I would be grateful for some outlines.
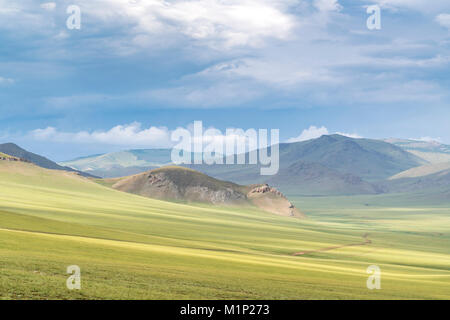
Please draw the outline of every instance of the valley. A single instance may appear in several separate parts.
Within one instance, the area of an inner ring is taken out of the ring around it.
[[[44,169],[29,163],[0,161],[0,296],[4,299],[425,299],[449,299],[450,259],[448,250],[450,241],[449,201],[442,201],[437,205],[430,201],[409,201],[408,195],[366,195],[347,197],[288,197],[305,214],[307,219],[295,219],[275,215],[253,207],[238,207],[168,202],[117,191],[71,172]],[[382,290],[367,290],[366,285],[366,268],[374,263],[382,269]],[[66,288],[66,267],[77,264],[81,269],[82,291],[71,291]],[[370,244],[359,246],[350,245],[362,242],[364,234],[369,234]],[[310,252],[304,255],[292,256],[294,252]],[[321,249],[335,247],[327,252]]]

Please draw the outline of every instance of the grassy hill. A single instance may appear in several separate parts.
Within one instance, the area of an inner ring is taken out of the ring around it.
[[[18,159],[20,158],[14,157],[4,153],[0,152],[0,158],[11,159],[15,159],[13,158]]]
[[[170,203],[116,191],[69,172],[42,169],[32,164],[0,161],[0,298],[5,299],[329,299],[450,299],[450,260],[448,252],[450,218],[448,205],[439,207],[417,203],[412,206],[396,197],[387,199],[374,196],[343,198],[297,198],[295,204],[305,209],[309,219],[299,220],[276,216],[253,208],[236,208]],[[66,287],[66,267],[77,264],[81,268],[82,290],[69,291]],[[382,269],[382,290],[368,290],[366,268],[374,263]],[[361,245],[363,236],[368,237],[372,243]],[[309,252],[301,256],[293,256],[300,251]]]
[[[11,143],[6,143],[4,144],[0,144],[0,152],[15,157],[29,161],[35,164],[40,167],[48,169],[79,172],[78,173],[85,176],[95,177],[86,173],[67,167],[63,167],[52,161],[46,158],[36,154],[30,152],[21,148],[15,144]]]

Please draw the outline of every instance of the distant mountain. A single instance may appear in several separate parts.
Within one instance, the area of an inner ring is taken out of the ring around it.
[[[441,170],[435,165],[430,165],[412,169],[399,174],[382,183],[385,190],[389,192],[402,192],[400,193],[411,192],[425,191],[431,194],[435,193],[438,194],[446,190],[450,190],[450,162],[445,166],[441,166]]]
[[[66,166],[105,178],[109,178],[132,175],[152,169],[167,165],[171,163],[171,149],[143,149],[141,150],[130,150],[105,154],[95,155],[76,159],[70,161],[60,162],[60,164]]]
[[[405,150],[421,158],[430,163],[435,163],[450,162],[450,146],[448,145],[442,144],[436,141],[422,141],[403,139],[387,139],[383,141],[396,145],[400,147]]]
[[[269,178],[267,182],[275,187],[282,189],[286,194],[317,195],[336,195],[371,194],[377,194],[383,191],[375,185],[365,181],[359,177],[351,174],[344,174],[324,166],[318,163],[310,163],[302,161],[297,161],[288,167],[282,168],[278,174],[272,178]]]
[[[12,143],[6,143],[4,144],[0,144],[0,152],[15,157],[26,160],[33,163],[38,166],[43,168],[55,170],[61,170],[68,171],[77,172],[81,175],[91,177],[95,177],[95,176],[67,167],[63,167],[52,161],[46,158],[36,154],[27,151]]]
[[[300,217],[304,216],[278,191],[266,185],[243,186],[228,182],[215,179],[204,174],[188,168],[171,166],[156,169],[133,176],[106,180],[104,183],[109,185],[113,188],[122,191],[136,194],[152,198],[172,201],[193,202],[200,202],[221,205],[247,205],[251,204],[256,206],[263,210],[283,216]]]
[[[277,187],[283,192],[289,194],[312,195],[332,195],[367,194],[378,193],[382,191],[375,183],[384,180],[402,171],[425,164],[424,160],[394,145],[379,140],[363,139],[357,139],[336,135],[332,135],[302,142],[280,144],[280,170],[276,176],[260,176],[259,165],[190,165],[189,167],[220,179],[224,179],[242,184],[259,183],[269,183]]]
[[[450,169],[450,162],[445,162],[443,163],[429,164],[417,167],[404,171],[393,176],[388,179],[390,180],[395,180],[407,178],[418,178],[423,177],[448,170]]]
[[[339,135],[332,135],[328,136],[323,136],[317,139],[296,143],[280,145],[280,155],[282,166],[290,165],[294,162],[299,160],[321,164],[331,169],[336,170],[344,174],[350,174],[358,176],[367,181],[376,181],[385,179],[395,174],[413,167],[424,164],[423,160],[415,156],[392,144],[381,141],[369,139],[357,139],[346,137]]]

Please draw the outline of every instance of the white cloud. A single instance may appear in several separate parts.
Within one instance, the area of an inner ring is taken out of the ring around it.
[[[48,3],[44,3],[39,6],[45,10],[49,11],[53,11],[56,7],[56,3],[54,2],[46,2]]]
[[[450,14],[438,14],[435,19],[440,25],[449,29],[450,29]]]
[[[304,141],[318,138],[324,135],[328,135],[329,133],[327,128],[323,126],[321,127],[311,126],[307,129],[303,130],[301,134],[297,137],[288,139],[287,142],[290,143]]]
[[[410,139],[413,140],[427,142],[438,144],[442,143],[442,139],[440,137],[434,138],[427,136],[419,138],[414,138]]]
[[[94,131],[92,132],[82,131],[74,133],[66,132],[62,132],[53,127],[48,127],[44,129],[37,129],[30,132],[30,136],[34,139],[43,141],[62,142],[101,144],[133,147],[168,147],[171,145],[170,138],[170,131],[164,127],[150,127],[146,129],[142,128],[140,123],[135,122],[130,124],[116,126],[107,131]]]
[[[28,136],[33,139],[39,141],[48,141],[58,143],[66,143],[104,145],[117,146],[127,148],[172,148],[177,142],[171,140],[172,131],[165,127],[156,127],[142,128],[141,123],[135,122],[134,123],[123,125],[118,125],[106,131],[96,131],[90,132],[86,131],[74,132],[62,132],[53,127],[48,127],[44,129],[37,129],[30,132]],[[225,145],[230,142],[249,143],[250,146],[257,145],[257,140],[252,140],[248,137],[236,134],[226,134],[213,127],[203,128],[203,136],[197,137],[193,135],[194,126],[191,124],[185,129],[192,133],[192,142],[203,141],[205,146],[209,144],[214,143],[221,145]]]
[[[318,10],[323,11],[338,11],[342,10],[342,6],[339,4],[338,0],[315,0],[314,3],[314,5]]]
[[[173,88],[158,89],[138,94],[138,97],[152,99],[164,102],[168,107],[173,106],[179,108],[180,106],[208,108],[213,107],[232,107],[240,105],[259,97],[261,93],[257,89],[253,89],[248,83],[241,83],[237,81],[220,81],[214,82],[208,85],[188,83],[185,85]]]
[[[354,133],[350,133],[336,132],[336,134],[351,138],[358,139],[364,138],[358,134]]]
[[[0,85],[7,85],[14,84],[15,82],[15,80],[10,78],[8,78],[0,77]]]
[[[450,7],[450,4],[448,0],[433,0],[431,5],[430,0],[371,0],[378,4],[383,8],[397,10],[403,8],[414,10],[419,10],[423,12],[428,12],[445,9]],[[367,0],[362,0],[365,1]]]
[[[322,126],[322,127],[311,126],[307,129],[303,130],[301,134],[297,137],[291,138],[286,141],[289,143],[297,142],[304,141],[305,141],[313,139],[320,138],[321,136],[330,134],[328,129],[326,127]],[[350,134],[351,133],[336,132],[334,133],[340,135],[345,136],[351,138],[357,139],[364,138],[358,134],[354,133]]]
[[[216,48],[231,48],[237,46],[261,46],[266,38],[286,39],[295,24],[295,19],[287,10],[288,5],[281,1],[265,0],[232,0],[228,1],[216,0],[198,0],[188,1],[184,0],[170,1],[157,0],[137,1],[131,5],[129,0],[89,1],[83,0],[80,4],[84,8],[83,12],[94,17],[103,22],[118,24],[123,22],[134,25],[132,32],[142,40],[142,34],[158,35],[167,34],[181,34]]]

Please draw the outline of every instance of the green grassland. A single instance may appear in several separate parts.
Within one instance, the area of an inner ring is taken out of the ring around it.
[[[220,207],[163,202],[117,191],[71,173],[41,169],[30,164],[0,161],[0,298],[5,299],[450,299],[450,201],[436,206],[431,203],[409,202],[407,196],[379,196],[320,198],[294,198],[293,202],[309,216],[306,220],[281,217],[250,208]],[[66,267],[77,264],[81,269],[82,289],[70,291],[66,287]],[[374,264],[382,268],[381,290],[368,290],[366,268]],[[295,252],[319,250],[342,245],[334,250],[312,252],[299,256],[292,256]],[[365,245],[345,246],[364,242],[363,235],[372,241]]]

